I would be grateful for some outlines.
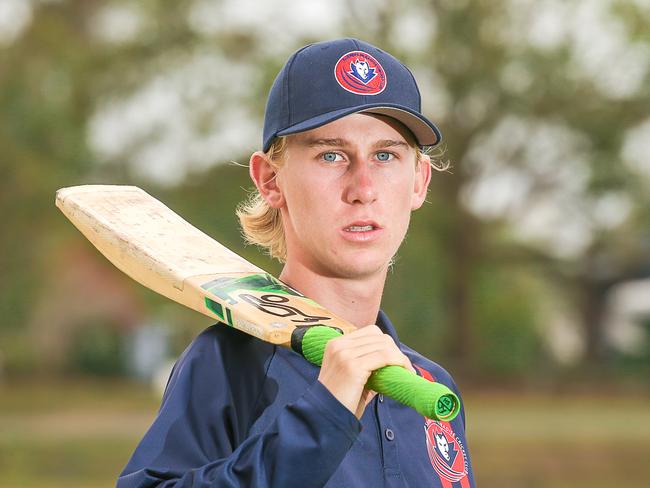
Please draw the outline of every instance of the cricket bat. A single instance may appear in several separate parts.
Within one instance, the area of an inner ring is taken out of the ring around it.
[[[110,185],[85,185],[60,189],[56,193],[56,205],[95,247],[120,270],[149,289],[220,322],[268,342],[290,348],[320,367],[326,343],[334,337],[353,331],[355,327],[238,255],[192,225],[159,201],[138,187]],[[458,413],[461,405],[458,397],[445,385],[429,381],[400,366],[388,366],[373,372],[366,386],[413,408],[426,417],[434,420],[451,421]]]

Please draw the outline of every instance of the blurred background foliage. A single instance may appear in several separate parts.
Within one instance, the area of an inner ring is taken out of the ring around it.
[[[244,164],[260,144],[265,97],[276,73],[292,51],[309,42],[343,36],[357,37],[379,45],[411,66],[421,87],[424,112],[441,126],[445,150],[435,154],[452,169],[434,175],[427,205],[413,215],[412,227],[391,271],[383,304],[397,326],[403,341],[448,367],[469,391],[509,387],[550,390],[600,388],[604,377],[615,390],[647,392],[650,361],[650,3],[646,0],[412,0],[253,1],[243,0],[0,0],[0,339],[0,375],[8,382],[72,377],[133,377],[137,331],[153,323],[165,338],[157,358],[144,368],[149,379],[164,359],[173,359],[208,322],[130,282],[95,252],[53,206],[54,192],[60,187],[86,183],[135,184],[144,188],[203,230],[273,274],[281,268],[253,247],[244,248],[233,212],[251,186]]]

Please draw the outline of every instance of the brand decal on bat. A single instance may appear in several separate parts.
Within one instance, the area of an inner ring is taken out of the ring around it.
[[[312,315],[303,312],[296,307],[288,304],[290,298],[280,295],[267,294],[260,297],[248,294],[240,294],[239,297],[264,312],[273,315],[285,318],[297,316],[296,318],[291,318],[292,322],[307,324],[314,323],[322,321],[329,320],[329,317]]]
[[[221,304],[209,298],[205,298],[205,303],[208,309],[212,311],[219,318],[221,322],[225,323],[231,326],[233,326],[232,314],[230,309],[221,305]]]
[[[293,295],[302,297],[303,295],[268,274],[255,274],[237,278],[229,277],[218,278],[201,286],[206,290],[210,292],[231,305],[239,302],[232,296],[235,292],[246,291],[269,292],[277,294]]]
[[[330,320],[332,317],[313,315],[301,311],[295,304],[291,304],[290,296],[300,297],[304,301],[316,305],[313,301],[308,299],[298,292],[268,274],[256,274],[238,278],[226,277],[218,278],[201,286],[230,306],[243,301],[255,307],[262,312],[279,317],[286,318],[295,323],[308,324]],[[205,302],[207,307],[212,311],[225,323],[233,326],[230,308],[206,297]],[[263,292],[262,296],[253,295],[247,292]]]

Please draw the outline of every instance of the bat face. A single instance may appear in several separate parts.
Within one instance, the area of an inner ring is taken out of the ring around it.
[[[202,285],[203,289],[220,298],[219,303],[206,297],[206,305],[223,319],[223,312],[226,316],[230,315],[228,308],[221,306],[223,302],[234,306],[243,301],[255,307],[264,313],[281,318],[285,318],[296,324],[311,324],[319,322],[325,322],[333,318],[326,315],[315,316],[303,311],[296,307],[291,305],[291,297],[300,297],[305,301],[309,300],[299,293],[268,274],[250,274],[241,278],[225,277],[220,277]],[[315,302],[311,303],[316,306]]]
[[[190,224],[166,206],[139,188],[130,186],[89,185],[62,189],[57,192],[56,204],[83,234],[119,269],[145,286],[173,300],[238,329],[272,343],[288,345],[295,326],[319,324],[335,326],[343,331],[354,330],[352,325],[331,313],[230,250]]]

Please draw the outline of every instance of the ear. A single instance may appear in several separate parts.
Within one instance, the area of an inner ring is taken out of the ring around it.
[[[415,178],[413,192],[411,209],[415,210],[420,208],[424,202],[426,197],[431,177],[431,172],[430,157],[423,154],[417,164],[415,170]]]
[[[284,204],[284,198],[281,189],[278,184],[277,179],[277,169],[272,165],[270,160],[264,152],[256,151],[251,157],[249,163],[249,173],[251,178],[255,184],[260,194],[269,205],[274,208],[281,208]]]

